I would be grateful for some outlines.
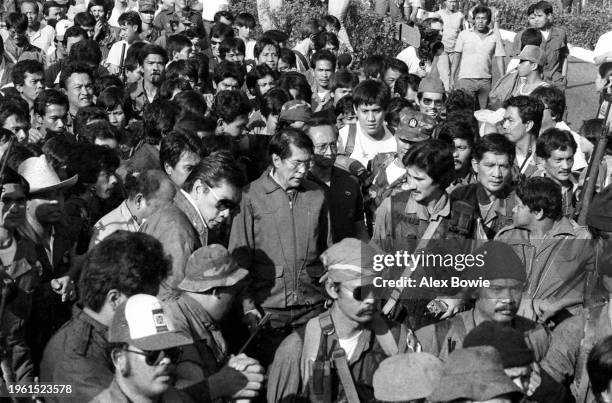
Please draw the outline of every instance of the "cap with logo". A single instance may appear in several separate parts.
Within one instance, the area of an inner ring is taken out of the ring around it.
[[[522,50],[518,56],[518,60],[522,61],[526,60],[531,62],[536,63],[542,67],[546,62],[545,58],[545,54],[539,46],[531,45],[526,45]]]
[[[413,142],[418,142],[430,139],[437,122],[431,117],[419,111],[415,111],[409,108],[405,108],[400,111],[400,121],[398,127],[395,132],[396,136],[403,140]]]
[[[176,332],[164,311],[160,300],[150,295],[138,294],[131,297],[119,306],[113,318],[109,331],[109,343],[127,343],[143,350],[151,351],[162,350],[192,344],[192,339]]]
[[[244,268],[240,268],[235,260],[224,246],[217,244],[202,247],[197,250],[190,256],[186,265],[184,279],[178,284],[178,288],[185,291],[194,292],[205,292],[214,288],[221,287],[228,287],[233,286],[248,275],[248,271]]]

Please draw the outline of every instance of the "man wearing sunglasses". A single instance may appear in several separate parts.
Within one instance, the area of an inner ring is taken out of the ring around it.
[[[373,401],[372,375],[381,361],[389,356],[405,352],[409,349],[417,351],[419,346],[411,331],[403,325],[394,325],[384,320],[377,312],[377,288],[373,286],[377,274],[372,269],[374,260],[379,251],[370,245],[353,238],[346,238],[320,255],[327,271],[320,281],[325,287],[329,309],[317,317],[309,320],[305,328],[294,332],[284,340],[277,351],[269,372],[267,398],[269,403],[284,401],[290,396],[306,398],[310,401],[318,401],[327,394],[329,401],[346,401],[347,396],[353,393],[355,397],[347,401]]]
[[[229,220],[237,212],[241,197],[241,188],[244,184],[243,172],[239,169],[234,159],[226,153],[213,153],[194,166],[184,182],[182,188],[178,190],[173,203],[165,206],[150,216],[139,231],[152,235],[162,243],[165,252],[172,257],[172,271],[162,284],[161,296],[179,283],[183,278],[188,258],[198,248],[216,241],[226,243]]]
[[[442,113],[445,109],[446,94],[443,82],[437,77],[428,76],[419,83],[417,95],[417,103],[421,112],[437,120],[440,120]]]
[[[192,402],[188,396],[173,387],[176,365],[182,354],[181,347],[192,344],[193,340],[175,331],[173,324],[169,321],[160,301],[152,295],[136,294],[118,306],[109,329],[110,356],[115,370],[115,376],[109,387],[90,401],[98,403],[106,402],[153,401]]]
[[[233,221],[229,247],[241,267],[248,269],[253,279],[245,293],[243,307],[247,324],[253,328],[261,316],[260,309],[271,314],[270,326],[262,331],[256,348],[252,353],[264,366],[270,363],[276,349],[283,339],[296,328],[303,325],[322,310],[324,299],[322,287],[317,283],[324,270],[318,256],[327,248],[329,236],[328,210],[323,190],[315,183],[307,179],[313,153],[313,142],[301,129],[285,128],[277,132],[270,141],[269,149],[273,166],[244,190],[240,211]]]

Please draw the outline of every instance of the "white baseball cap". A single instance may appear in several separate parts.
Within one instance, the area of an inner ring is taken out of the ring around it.
[[[109,331],[109,342],[114,343],[127,343],[143,350],[151,351],[162,350],[192,344],[192,339],[175,331],[174,326],[165,314],[160,300],[153,296],[144,294],[138,294],[131,297],[119,306],[113,318]]]

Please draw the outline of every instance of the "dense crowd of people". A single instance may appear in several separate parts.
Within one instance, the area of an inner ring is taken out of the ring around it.
[[[604,34],[595,48],[599,110],[578,129],[566,122],[569,44],[564,29],[556,25],[551,3],[537,1],[526,10],[529,26],[517,33],[512,45],[504,44],[499,27],[500,12],[483,0],[377,0],[358,4],[394,18],[405,46],[398,54],[374,54],[357,61],[355,35],[344,26],[349,0],[328,0],[329,15],[311,17],[290,34],[273,28],[271,15],[231,14],[227,1],[23,0],[3,3],[0,34],[0,258],[1,262],[0,351],[3,396],[53,402],[491,402],[611,402],[612,396],[612,244],[612,150],[604,142],[612,99],[612,36]],[[65,385],[61,390],[33,388],[38,385]],[[15,384],[32,388],[16,397]]]

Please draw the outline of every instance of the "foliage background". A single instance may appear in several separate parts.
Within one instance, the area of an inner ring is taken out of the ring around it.
[[[382,17],[376,14],[373,10],[363,6],[361,0],[353,0],[349,8],[347,18],[345,22],[352,44],[355,49],[355,58],[358,63],[370,54],[380,54],[395,55],[405,46],[399,41],[395,39],[397,32],[395,22],[389,17]],[[592,3],[582,10],[581,15],[561,13],[560,1],[553,1],[555,12],[555,24],[567,30],[569,44],[593,49],[600,35],[612,29],[612,11],[605,0],[595,0],[601,3]],[[300,39],[300,28],[305,21],[325,15],[327,10],[318,0],[285,0],[283,8],[272,16],[276,27],[290,34],[292,43]],[[490,0],[489,3],[500,10],[501,19],[500,24],[502,28],[517,32],[527,26],[526,9],[536,0]],[[234,13],[246,11],[257,17],[256,0],[232,0],[230,8]]]

